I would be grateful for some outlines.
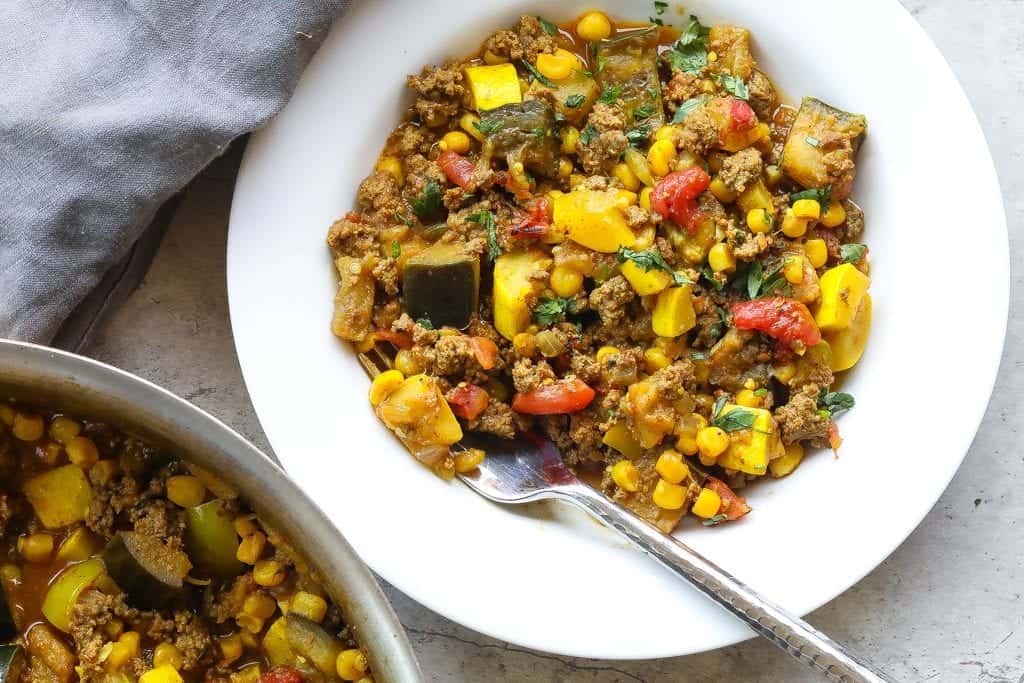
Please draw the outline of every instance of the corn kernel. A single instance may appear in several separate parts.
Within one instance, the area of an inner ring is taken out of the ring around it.
[[[803,280],[803,258],[799,256],[790,256],[786,258],[783,268],[783,274],[785,279],[792,284],[800,284]]]
[[[77,421],[65,416],[57,416],[51,421],[48,429],[48,433],[52,439],[62,444],[66,444],[80,433],[82,425]]]
[[[112,640],[118,639],[124,631],[124,622],[120,619],[115,618],[107,622],[103,627],[104,633]]]
[[[624,459],[617,462],[611,467],[611,475],[612,479],[618,487],[628,492],[634,492],[638,490],[640,477],[639,472],[633,463],[629,460]]]
[[[243,633],[257,634],[261,632],[265,623],[265,620],[248,614],[241,614],[236,616],[235,620],[239,627],[243,629]]]
[[[773,223],[773,218],[771,214],[767,209],[761,208],[755,208],[748,212],[746,218],[747,225],[752,232],[757,233],[767,233],[772,229]]]
[[[675,484],[679,484],[689,476],[689,466],[684,462],[681,454],[674,450],[669,449],[662,452],[657,461],[655,468],[661,478],[670,483]]]
[[[660,348],[647,348],[644,353],[645,367],[648,372],[652,374],[658,370],[667,367],[671,364],[671,360]]]
[[[443,136],[438,146],[443,151],[450,151],[462,154],[468,152],[471,146],[471,140],[467,134],[461,131],[450,131]]]
[[[553,270],[550,276],[550,285],[552,289],[558,296],[566,298],[574,296],[583,289],[583,275],[577,270],[563,266],[556,266]]]
[[[422,372],[422,368],[411,351],[407,349],[401,349],[396,354],[394,361],[394,369],[407,377],[418,374]]]
[[[259,528],[256,523],[254,515],[240,515],[234,519],[234,528],[239,537],[243,539],[259,530]]]
[[[478,468],[485,458],[486,452],[481,449],[474,448],[464,450],[458,453],[454,457],[454,463],[455,471],[460,474],[466,474]]]
[[[641,184],[639,179],[630,168],[627,164],[620,162],[613,167],[612,172],[613,176],[619,180],[625,189],[632,191],[638,191]]]
[[[169,666],[176,670],[180,670],[183,664],[183,659],[181,653],[176,646],[171,643],[164,642],[157,645],[153,654],[153,664],[154,668],[158,668],[162,666]]]
[[[174,667],[168,665],[164,665],[147,671],[140,676],[139,683],[183,683],[182,677]]]
[[[35,563],[44,563],[48,561],[53,553],[54,545],[54,537],[48,534],[35,533],[27,536],[22,536],[17,539],[17,548],[19,552],[28,562]]]
[[[821,222],[823,226],[830,228],[836,227],[842,224],[846,219],[846,210],[840,202],[831,202],[828,209],[821,217]]]
[[[239,634],[232,634],[219,640],[219,646],[221,651],[223,663],[230,664],[239,659],[243,655],[244,645]]]
[[[656,140],[651,146],[648,151],[647,158],[649,162],[651,171],[655,176],[665,176],[671,171],[671,162],[676,158],[676,148],[674,143],[670,140]]]
[[[709,189],[714,197],[724,203],[731,203],[735,201],[739,194],[730,189],[720,178],[716,177],[710,182]]]
[[[22,441],[35,441],[39,439],[43,436],[45,429],[45,423],[41,416],[22,413],[16,413],[13,421],[12,430],[14,437]]]
[[[708,62],[713,63],[717,61],[718,60],[718,56],[717,52],[713,51],[709,51],[707,55],[707,58]]]
[[[560,177],[564,178],[568,178],[572,175],[574,168],[572,161],[567,157],[562,157],[559,161],[559,167],[558,172]]]
[[[793,238],[797,238],[802,236],[806,233],[807,227],[807,220],[797,217],[792,208],[788,208],[785,212],[781,228],[782,232],[788,237]]]
[[[202,504],[206,497],[206,489],[201,480],[193,476],[174,476],[167,479],[167,498],[180,507],[189,508]]]
[[[88,437],[82,436],[76,436],[69,440],[65,447],[70,462],[84,469],[88,469],[99,460],[99,455],[98,450],[93,440]]]
[[[758,408],[762,407],[761,398],[751,389],[746,388],[739,391],[736,395],[736,403],[741,406],[751,408]]]
[[[651,210],[651,196],[653,189],[649,187],[644,187],[641,191],[639,195],[639,205],[643,208],[649,211]]]
[[[55,466],[61,463],[64,455],[64,448],[58,442],[48,441],[41,448],[40,458],[43,463],[50,466]]]
[[[269,596],[263,593],[253,593],[248,595],[243,603],[243,613],[265,620],[269,618],[276,612],[277,604],[275,600]]]
[[[562,130],[561,139],[561,151],[565,154],[573,154],[576,152],[580,135],[579,131],[576,127],[568,126]]]
[[[382,402],[404,382],[405,376],[398,370],[389,370],[380,374],[372,381],[369,393],[369,400],[372,406],[377,406]]]
[[[284,567],[278,562],[274,560],[260,560],[255,563],[253,571],[253,579],[258,585],[266,587],[273,587],[281,584],[284,580],[286,572]]]
[[[665,480],[660,478],[655,487],[652,497],[653,502],[660,508],[668,510],[677,510],[683,507],[686,497],[686,487]]]
[[[729,446],[729,436],[719,427],[710,426],[702,429],[697,433],[697,443],[701,454],[708,458],[716,458],[724,452]]]
[[[536,69],[544,76],[552,80],[561,80],[567,78],[572,74],[573,70],[579,67],[579,60],[574,54],[562,48],[558,48],[553,54],[549,53],[542,53],[537,55],[536,60]]]
[[[327,602],[321,597],[317,595],[303,591],[300,591],[295,594],[290,603],[288,611],[305,617],[317,623],[321,622],[325,618],[328,607]]]
[[[807,240],[804,246],[806,256],[811,265],[816,269],[822,267],[827,263],[828,255],[827,245],[824,240],[815,238]]]
[[[0,423],[1,423],[9,427],[13,426],[16,414],[15,410],[10,406],[6,404],[0,404]]]
[[[800,199],[792,204],[792,209],[794,213],[798,218],[816,220],[821,216],[821,207],[819,201],[812,199]]]
[[[134,631],[129,631],[121,634],[116,643],[110,643],[111,647],[107,657],[104,663],[105,667],[108,671],[115,671],[125,665],[132,659],[139,656],[141,637],[139,633]]]
[[[711,489],[706,488],[702,488],[692,508],[692,512],[697,516],[705,519],[709,519],[717,515],[721,507],[721,498],[718,493]]]
[[[618,348],[611,346],[604,346],[599,348],[595,355],[596,359],[599,363],[613,355],[619,354],[621,352]]]
[[[736,261],[731,248],[726,243],[716,243],[710,250],[708,256],[708,262],[711,268],[715,272],[728,272],[735,269]]]
[[[389,155],[385,155],[380,157],[376,165],[376,170],[391,175],[397,181],[400,186],[403,182],[403,176],[402,163],[397,157]]]
[[[369,666],[365,656],[360,649],[348,649],[340,652],[337,657],[336,662],[336,668],[338,676],[345,681],[356,681],[361,679]]]
[[[489,50],[485,50],[483,57],[483,61],[488,65],[495,65],[504,63],[508,62],[508,59]]]
[[[600,12],[593,11],[586,14],[578,21],[576,28],[576,33],[584,40],[590,42],[606,39],[610,36],[612,28],[611,23],[607,16]]]
[[[484,136],[477,127],[480,122],[479,116],[467,112],[460,117],[459,122],[460,128],[475,139],[481,142],[484,140]]]
[[[255,531],[242,539],[240,543],[235,557],[244,564],[255,565],[263,551],[267,539],[265,534],[259,531]]]
[[[532,357],[536,349],[536,343],[535,336],[527,332],[522,332],[516,334],[513,338],[513,351],[518,355],[522,357]]]

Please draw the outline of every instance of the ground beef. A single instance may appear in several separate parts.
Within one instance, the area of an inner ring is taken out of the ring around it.
[[[236,578],[234,582],[229,585],[223,586],[218,590],[207,589],[204,593],[203,600],[203,614],[216,623],[221,624],[233,620],[237,615],[242,613],[245,597],[257,589],[250,572]]]
[[[770,120],[775,109],[776,95],[774,87],[766,75],[758,69],[754,69],[749,80],[748,85],[750,96],[749,101],[757,116],[763,121]]]
[[[651,211],[642,207],[635,205],[629,205],[625,211],[626,222],[632,230],[639,231],[654,227],[655,222],[654,217]]]
[[[602,377],[605,384],[610,387],[625,387],[639,380],[640,370],[644,365],[643,351],[635,347],[626,349],[622,349],[617,353],[606,356],[600,363]]]
[[[836,230],[837,233],[841,231],[840,238],[842,242],[855,242],[861,235],[864,228],[865,220],[863,210],[853,202],[845,199],[842,203],[846,213],[846,222]]]
[[[710,146],[718,142],[720,134],[718,123],[710,114],[705,107],[700,107],[688,115],[683,121],[681,129],[674,139],[677,147],[690,151],[696,154],[704,154]]]
[[[357,199],[360,209],[380,221],[390,223],[397,221],[399,216],[411,216],[411,208],[401,195],[398,181],[389,173],[381,171],[374,171],[361,183],[357,195]]]
[[[622,324],[626,317],[626,308],[636,297],[635,290],[623,276],[616,275],[603,283],[592,291],[589,297],[590,306],[599,314],[603,325],[612,328]]]
[[[604,432],[602,426],[607,417],[599,406],[593,405],[584,411],[571,415],[569,423],[569,435],[573,444],[574,460],[578,462],[593,461],[603,461],[605,456],[605,449],[602,441]]]
[[[478,362],[469,336],[461,335],[440,336],[434,347],[435,355],[435,370],[439,375],[454,376],[472,381],[482,379],[486,382],[486,374],[481,367]],[[497,357],[496,364],[501,360]]]
[[[156,641],[173,643],[180,653],[182,658],[182,670],[191,670],[196,668],[213,641],[202,617],[190,611],[175,611],[172,617],[165,617],[160,614],[156,614],[147,632],[148,637]]]
[[[487,407],[476,420],[470,420],[467,426],[469,430],[490,433],[501,437],[510,439],[515,436],[516,431],[513,411],[509,405],[492,397],[489,402]]]
[[[186,525],[184,515],[181,509],[164,499],[149,499],[131,510],[129,516],[133,524],[133,530],[143,535],[154,537],[172,548],[181,548],[184,543],[184,536]]]
[[[548,34],[544,29],[537,17],[530,15],[521,15],[517,31],[523,58],[531,62],[535,62],[537,56],[541,53],[554,53],[558,47],[558,42],[555,36]]]
[[[92,531],[106,539],[113,537],[115,521],[120,514],[134,507],[139,499],[139,484],[134,478],[125,476],[104,487],[98,487],[95,491],[85,521],[86,526]]]
[[[751,146],[727,157],[723,162],[718,178],[731,190],[737,193],[741,193],[749,186],[756,183],[761,177],[763,166],[761,153]]]
[[[602,376],[601,369],[601,365],[590,355],[573,351],[570,362],[570,366],[572,373],[589,385],[593,386],[599,382]]]
[[[327,241],[330,248],[338,255],[361,256],[369,251],[375,250],[377,242],[378,226],[372,225],[363,220],[355,214],[347,214],[346,216],[334,222],[329,229]]]
[[[534,389],[548,381],[553,381],[556,377],[550,365],[545,360],[534,361],[528,358],[523,358],[516,361],[512,373],[515,390],[520,393],[525,393]]]
[[[433,130],[411,123],[406,123],[395,129],[389,137],[386,147],[389,153],[399,157],[404,157],[414,154],[428,154],[432,145],[436,142],[438,136]]]
[[[581,139],[578,146],[578,156],[583,169],[589,174],[608,174],[628,145],[628,141],[625,135],[625,118],[618,106],[600,103],[595,105],[588,118],[587,129],[593,129],[594,134],[589,135],[589,140],[585,142]]]
[[[387,294],[393,296],[397,295],[399,291],[400,277],[397,259],[386,257],[377,260],[373,268],[372,273],[376,281]]]
[[[112,639],[105,632],[105,626],[114,620],[133,621],[139,617],[139,611],[127,605],[124,594],[111,595],[98,590],[92,590],[84,593],[75,605],[70,622],[70,633],[79,657],[79,664],[82,669],[82,680],[87,681],[102,678],[104,674],[103,665],[99,658],[103,646]]]
[[[439,67],[425,66],[419,76],[411,75],[407,78],[407,85],[419,94],[413,109],[428,128],[444,127],[452,117],[456,116],[466,95],[466,89],[463,85],[464,78],[460,64],[456,61],[450,61]]]
[[[806,385],[799,390],[792,393],[788,402],[775,411],[774,418],[779,427],[783,443],[790,444],[806,440],[816,447],[827,447],[829,443],[828,439],[829,419],[819,414],[817,405],[820,392],[820,386],[812,383]]]
[[[674,112],[680,104],[701,94],[700,78],[698,73],[675,70],[671,79],[662,87],[663,99],[667,104],[670,111]]]
[[[735,258],[742,261],[750,261],[768,250],[772,245],[772,240],[770,236],[762,233],[754,233],[731,222],[726,232],[728,242],[732,248]]]

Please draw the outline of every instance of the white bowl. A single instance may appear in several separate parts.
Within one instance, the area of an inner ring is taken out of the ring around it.
[[[231,216],[228,274],[232,321],[246,382],[269,439],[289,472],[325,510],[371,567],[409,596],[465,626],[518,645],[566,655],[602,658],[658,658],[717,648],[752,636],[745,627],[599,526],[556,504],[512,511],[487,503],[459,484],[443,482],[415,464],[374,417],[366,400],[367,381],[351,350],[330,335],[329,325],[336,280],[324,241],[328,224],[353,206],[354,193],[408,101],[403,78],[422,65],[473,51],[491,30],[512,24],[521,11],[563,22],[591,5],[513,0],[450,0],[427,7],[417,0],[359,2],[335,28],[305,74],[288,109],[250,142],[239,177]],[[837,458],[826,452],[815,453],[788,479],[762,482],[745,491],[754,510],[743,522],[712,529],[685,522],[677,533],[688,543],[794,613],[806,613],[839,594],[876,566],[916,527],[954,475],[983,415],[1000,360],[1008,303],[1007,233],[996,175],[975,115],[940,53],[896,0],[749,2],[721,0],[686,5],[707,23],[728,20],[751,28],[762,66],[794,100],[806,94],[868,115],[870,132],[860,156],[855,196],[865,209],[873,266],[874,330],[867,354],[843,387],[857,397],[857,407],[840,421],[845,442]],[[622,18],[644,20],[652,11],[649,3],[607,0],[594,4]],[[683,21],[673,6],[666,16]]]

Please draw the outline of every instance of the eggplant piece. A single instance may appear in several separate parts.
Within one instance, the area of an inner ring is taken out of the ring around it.
[[[228,513],[222,500],[216,499],[187,510],[186,547],[189,558],[204,575],[220,579],[230,579],[242,573],[244,566],[236,557],[239,545],[239,539],[234,527],[233,518]]]
[[[0,645],[0,683],[18,683],[25,668],[26,660],[23,648],[20,645],[12,644]]]
[[[555,133],[555,110],[547,101],[535,99],[519,103],[509,104],[481,113],[480,129],[486,134],[483,149],[483,158],[504,157],[510,169],[517,163],[522,163],[526,169],[546,177],[556,177],[558,169],[560,142]]]
[[[850,195],[855,174],[855,165],[844,161],[853,162],[866,132],[867,122],[864,116],[843,111],[814,98],[804,98],[784,145],[781,169],[790,178],[806,188],[821,188],[831,185],[831,196],[834,201],[844,199]],[[830,157],[826,166],[826,154]]]
[[[630,32],[614,38],[600,41],[596,47],[597,76],[603,95],[610,93],[615,93],[626,116],[627,129],[646,129],[649,136],[664,124],[664,118],[660,79],[658,69],[658,49],[659,31],[654,25],[648,29]]]
[[[318,624],[304,617],[290,613],[286,618],[286,633],[289,646],[294,653],[308,659],[322,673],[331,679],[335,679],[337,655],[343,650],[341,643]]]
[[[158,539],[135,532],[120,532],[109,543],[102,557],[110,576],[127,595],[132,605],[146,609],[160,609],[180,600],[186,595],[183,580],[193,566],[187,555],[182,551],[170,548]]]
[[[17,637],[17,630],[6,594],[6,591],[2,582],[0,582],[0,642],[8,642]]]
[[[575,70],[567,77],[546,85],[537,80],[533,81],[526,93],[526,99],[545,99],[552,102],[557,112],[562,115],[569,124],[576,126],[588,115],[600,93],[600,89],[595,78],[580,70]]]
[[[438,242],[407,261],[403,275],[403,288],[406,312],[415,320],[426,318],[437,328],[446,326],[462,329],[468,326],[478,306],[479,276],[480,265],[477,257],[463,253],[457,245]]]

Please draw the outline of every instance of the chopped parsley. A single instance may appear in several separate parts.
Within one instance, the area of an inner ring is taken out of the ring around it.
[[[655,105],[652,103],[647,103],[635,109],[634,114],[635,120],[641,120],[649,118],[655,113]]]
[[[657,15],[662,15],[665,11],[668,6],[668,3],[661,0],[654,0],[654,7]]]
[[[495,218],[495,214],[491,211],[487,210],[483,210],[472,214],[466,220],[480,225],[487,231],[488,257],[493,263],[501,254],[501,249],[498,242]]]
[[[649,16],[649,21],[653,24],[660,26],[663,26],[664,24],[663,20],[659,17],[651,16]]]
[[[474,121],[473,126],[482,134],[486,136],[496,132],[504,127],[504,122],[500,119],[493,119],[495,120],[481,121]]]
[[[708,519],[703,520],[702,524],[707,527],[715,526],[728,520],[728,516],[723,513],[719,513]]]
[[[557,35],[559,30],[557,26],[553,23],[539,16],[535,16],[537,20],[540,24],[545,33],[549,35]]]
[[[720,321],[713,324],[709,329],[710,334],[717,340],[723,336],[726,330],[730,327],[730,323],[728,314],[722,306],[716,306],[716,312]]]
[[[622,91],[622,85],[615,85],[608,88],[605,88],[598,99],[599,102],[607,104],[613,104],[620,98]]]
[[[853,396],[844,392],[829,392],[823,388],[819,396],[817,406],[820,414],[824,417],[831,418],[854,407],[855,401]]]
[[[536,323],[541,326],[549,326],[565,320],[567,314],[575,313],[576,307],[575,299],[555,296],[556,297],[542,297],[533,312],[533,318]]]
[[[841,246],[840,251],[840,259],[842,263],[848,263],[855,264],[861,261],[867,249],[867,245],[856,243],[849,243]]]
[[[698,97],[689,99],[685,101],[678,106],[672,120],[672,124],[680,123],[690,114],[703,105],[708,101],[709,97],[705,95]]]
[[[662,55],[671,68],[686,72],[698,72],[708,64],[706,39],[711,28],[702,25],[696,17],[691,15],[690,20],[677,41]]]
[[[575,94],[568,97],[565,101],[566,107],[571,108],[579,108],[585,101],[585,97],[579,94]]]
[[[417,319],[416,319],[415,323],[423,328],[427,330],[431,330],[435,329],[430,319],[426,317],[422,317]]]
[[[390,247],[391,257],[395,259],[399,258],[401,254],[401,247],[400,243],[396,241],[392,241]]]
[[[755,396],[762,397],[767,395],[768,393],[768,389],[764,387],[758,389],[753,392]]]
[[[749,100],[750,95],[748,87],[741,78],[728,74],[723,75],[716,75],[715,78],[724,89],[731,94],[736,97],[743,100]]]
[[[541,73],[539,71],[533,64],[526,60],[521,60],[521,64],[529,73],[532,78],[547,87],[554,88],[555,84]]]
[[[540,127],[533,129],[532,133],[534,137],[538,140],[543,140],[546,135],[546,129]]]
[[[789,286],[783,275],[784,260],[773,261],[766,267],[758,260],[754,260],[748,270],[746,282],[749,299],[755,299],[761,296],[766,296],[778,290],[786,290]]]
[[[436,216],[442,206],[442,194],[440,186],[437,181],[431,180],[424,187],[420,195],[411,200],[411,204],[414,212],[420,220],[428,220]]]
[[[741,406],[735,406],[727,413],[723,415],[722,411],[727,400],[725,396],[721,396],[716,401],[711,422],[712,426],[717,427],[728,433],[752,428],[757,418],[757,413],[751,410]]]
[[[597,73],[601,73],[605,67],[605,63],[606,61],[604,55],[599,55],[597,58]]]
[[[831,185],[827,185],[821,188],[813,188],[790,194],[789,197],[790,202],[793,203],[801,199],[812,199],[819,202],[822,212],[826,212],[831,202]]]
[[[620,247],[617,253],[617,259],[619,263],[624,263],[628,260],[645,271],[660,270],[669,274],[672,277],[675,287],[694,283],[680,273],[676,272],[665,260],[661,253],[655,249],[643,251],[636,251],[626,247]]]
[[[580,137],[580,141],[585,145],[590,143],[594,137],[598,136],[598,131],[592,126],[594,125],[588,123],[588,124],[581,132]]]
[[[645,142],[649,139],[651,132],[649,124],[641,124],[629,130],[625,134],[628,142],[633,145],[637,146]]]
[[[810,145],[816,148],[820,147],[821,142],[819,138],[811,135],[807,135],[804,140]]]
[[[701,271],[701,275],[716,291],[720,291],[725,287],[725,283],[716,278],[715,274],[709,266],[705,266]]]

